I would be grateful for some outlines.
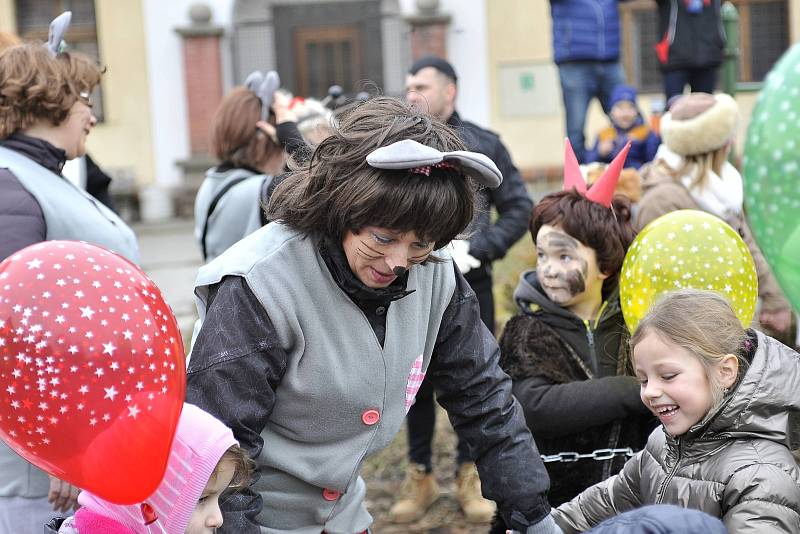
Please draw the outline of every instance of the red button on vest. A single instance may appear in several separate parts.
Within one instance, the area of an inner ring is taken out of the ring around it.
[[[322,494],[324,499],[327,501],[333,501],[337,500],[340,496],[341,495],[339,491],[325,488],[327,489],[324,489]]]
[[[370,426],[376,424],[380,419],[380,415],[379,411],[374,409],[370,409],[363,412],[362,417],[362,422],[366,425]]]

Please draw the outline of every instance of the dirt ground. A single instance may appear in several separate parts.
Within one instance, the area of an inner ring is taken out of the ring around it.
[[[405,426],[389,447],[366,462],[361,474],[367,485],[367,508],[375,519],[372,529],[375,534],[426,533],[437,534],[476,534],[488,532],[489,524],[467,524],[456,499],[454,486],[455,472],[455,436],[444,411],[440,408],[438,412],[435,437],[433,446],[434,468],[442,495],[423,518],[414,523],[403,525],[392,524],[388,520],[388,512],[401,485],[408,465],[407,454],[407,440]]]

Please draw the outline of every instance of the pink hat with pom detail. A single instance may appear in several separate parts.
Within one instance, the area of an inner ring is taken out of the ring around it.
[[[111,518],[138,534],[147,534],[151,532],[165,532],[169,534],[181,534],[185,532],[195,507],[222,455],[231,447],[238,444],[229,428],[217,419],[194,405],[184,403],[163,480],[155,492],[143,503],[153,511],[149,518],[155,520],[150,527],[146,526],[141,504],[129,505],[114,504],[85,491],[80,493],[77,501],[93,514]],[[76,516],[77,528],[81,531],[81,517]]]

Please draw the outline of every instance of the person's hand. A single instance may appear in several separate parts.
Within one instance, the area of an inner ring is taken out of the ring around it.
[[[273,103],[271,108],[275,114],[276,120],[276,124],[280,124],[286,122],[297,122],[297,117],[293,110],[289,106],[291,102],[291,98],[286,94],[280,91],[279,91],[274,94]]]
[[[264,121],[258,121],[256,124],[256,128],[265,134],[276,144],[278,144],[277,130],[273,125],[268,122]]]
[[[604,157],[611,153],[613,149],[614,145],[613,140],[605,140],[598,143],[598,154]]]
[[[455,262],[462,274],[468,273],[471,269],[480,267],[481,263],[480,261],[469,254],[469,242],[464,240],[455,240],[451,242],[451,255],[454,262]]]
[[[792,313],[790,309],[781,309],[783,310],[767,311],[761,311],[759,315],[759,321],[761,325],[775,332],[780,333],[786,332],[789,328],[791,324]]]
[[[53,476],[49,476],[50,480],[50,488],[48,494],[48,502],[53,504],[53,510],[59,512],[65,513],[72,509],[78,509],[77,499],[80,489],[72,485]]]

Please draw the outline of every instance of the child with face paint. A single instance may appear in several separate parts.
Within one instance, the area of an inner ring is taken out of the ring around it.
[[[588,192],[568,141],[565,169],[565,190],[546,195],[533,210],[529,227],[537,253],[537,268],[523,273],[514,296],[520,310],[507,324],[501,338],[501,366],[512,377],[514,394],[522,406],[527,422],[546,461],[545,465],[551,478],[550,503],[557,505],[569,500],[587,487],[616,473],[633,452],[641,449],[655,422],[640,402],[638,384],[628,364],[628,335],[621,311],[618,292],[618,276],[627,248],[635,236],[630,219],[630,204],[626,198],[612,195],[625,155],[625,150]],[[583,455],[595,452],[595,456],[576,458],[575,453]],[[492,532],[503,532],[499,524]]]
[[[553,517],[565,533],[586,532],[603,520],[642,506],[660,503],[698,510],[721,519],[730,534],[794,534],[800,531],[800,471],[786,444],[789,413],[800,411],[800,354],[762,333],[743,328],[726,299],[711,291],[685,289],[664,295],[639,324],[631,340],[635,372],[640,385],[641,402],[658,417],[662,425],[651,434],[644,450],[628,461],[618,474],[593,486],[553,512]],[[681,532],[709,532],[706,528]]]

